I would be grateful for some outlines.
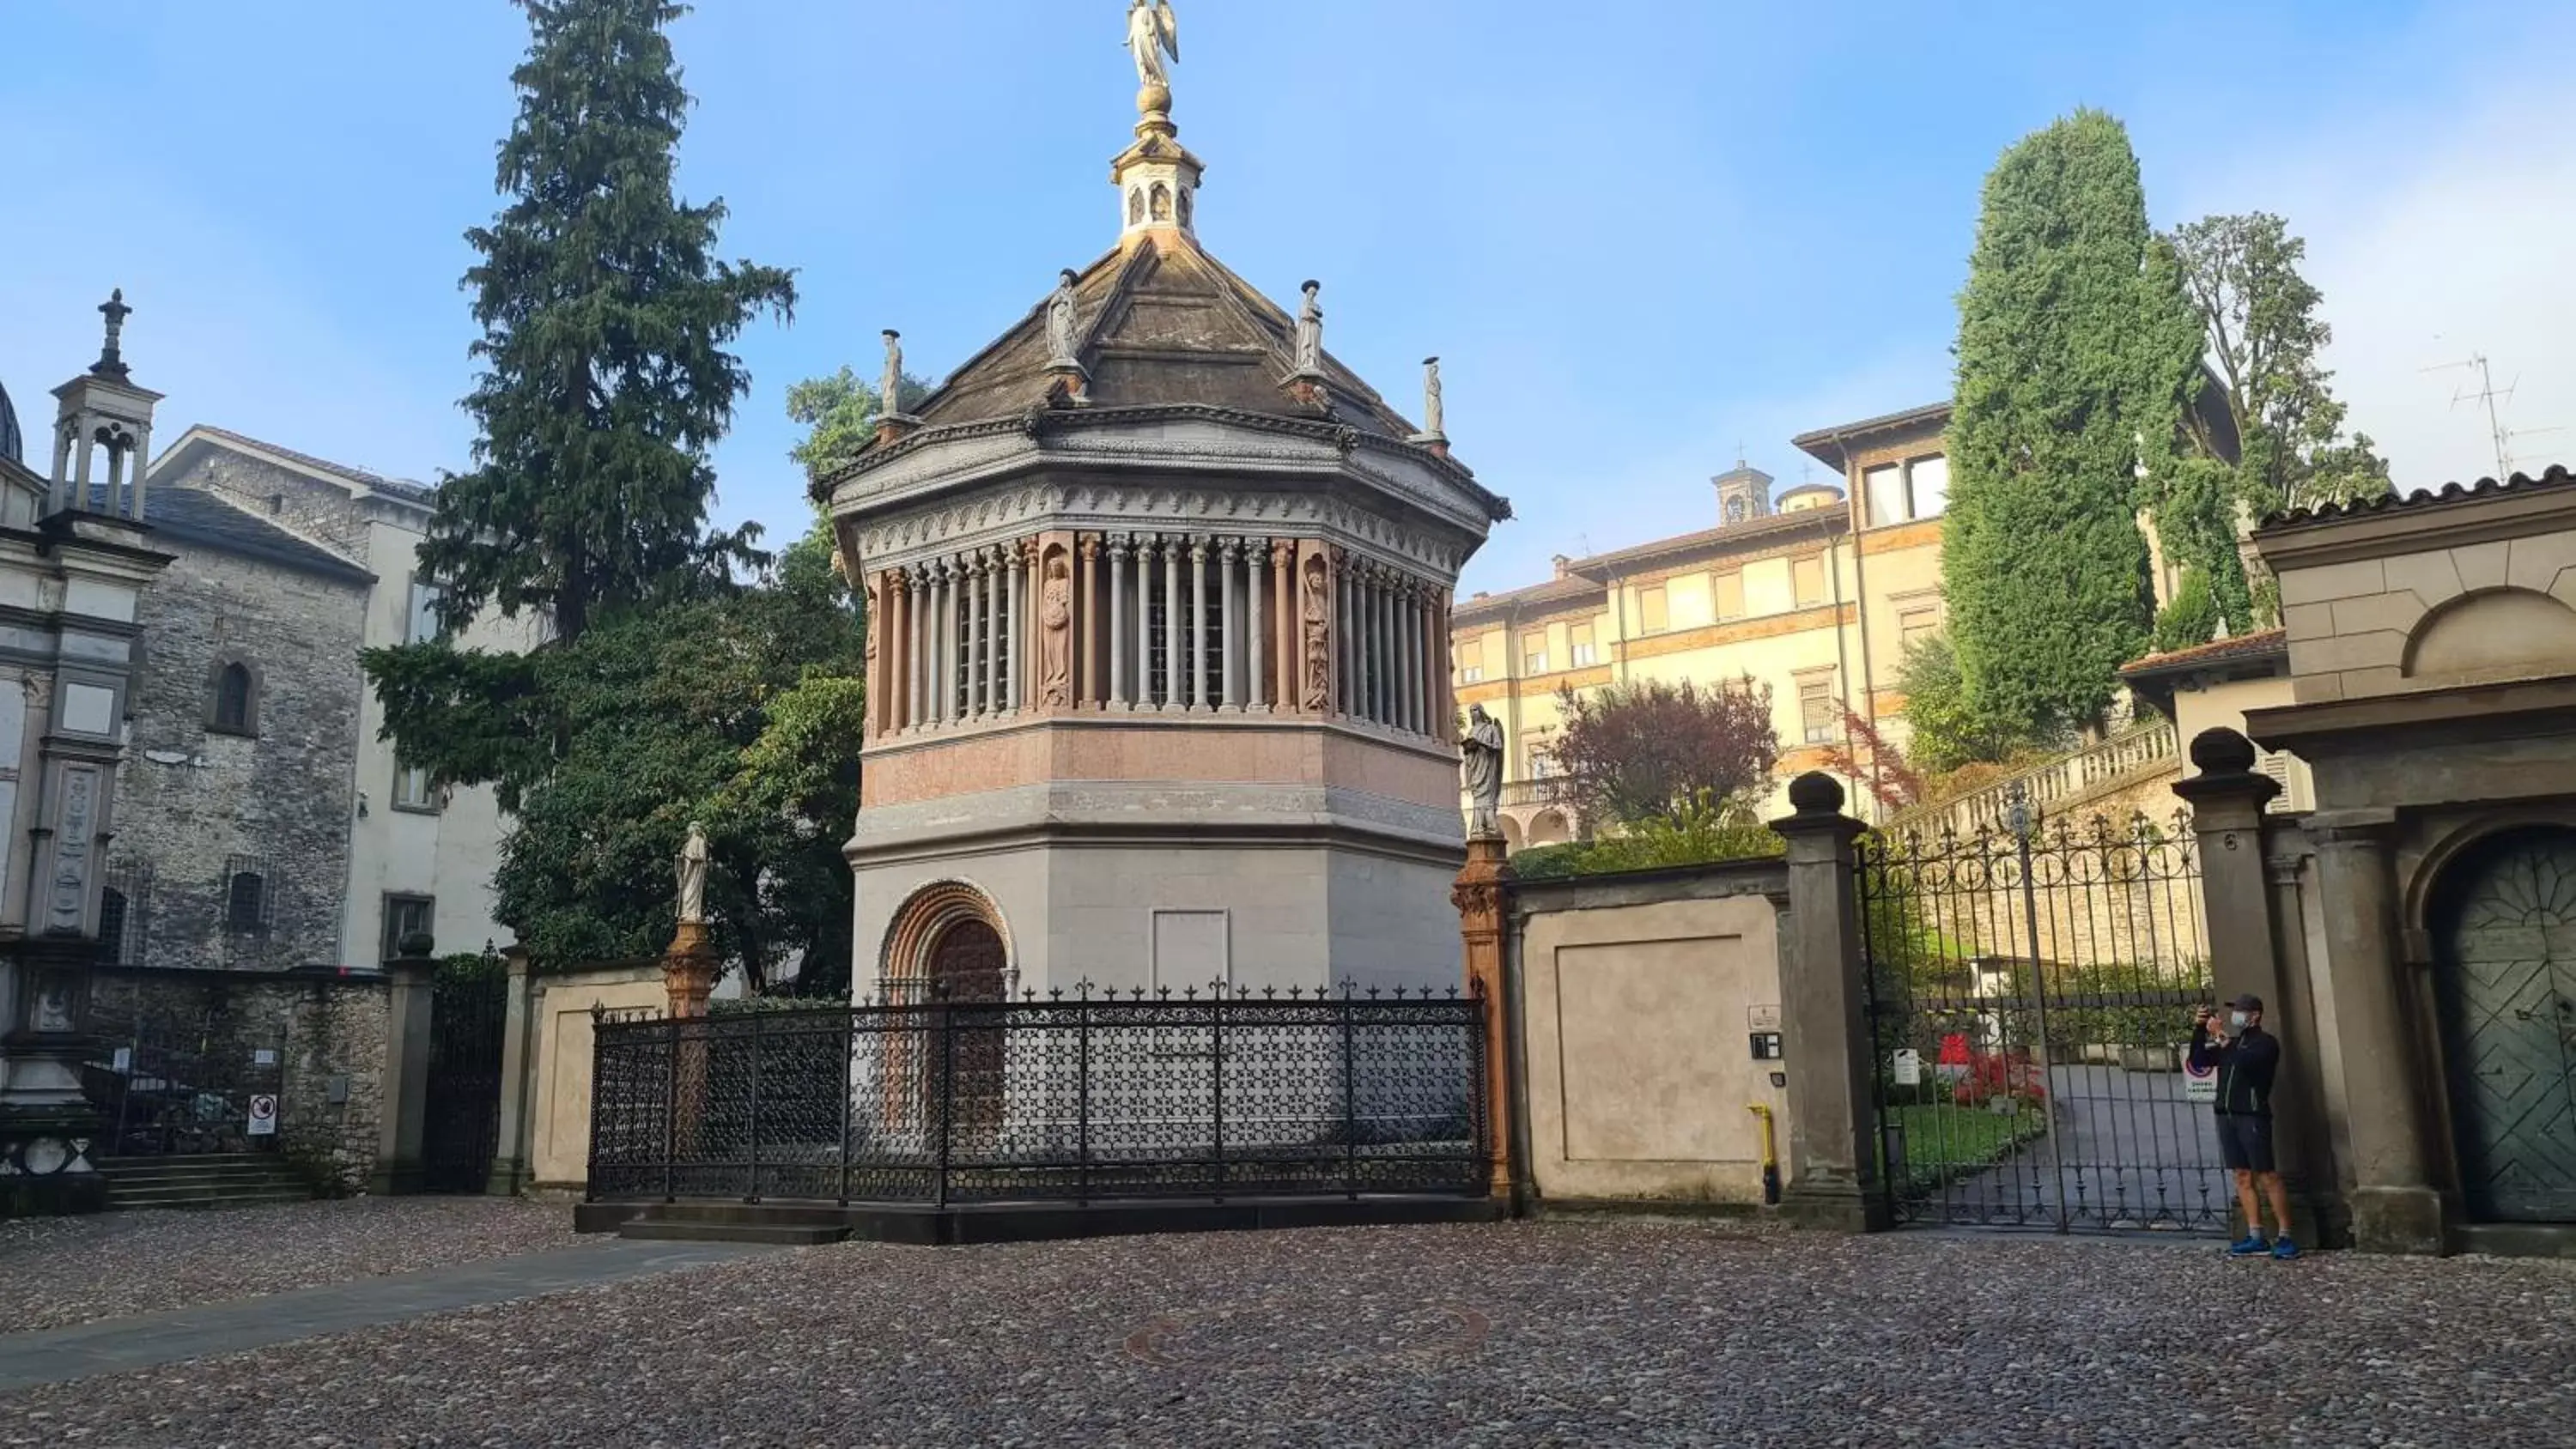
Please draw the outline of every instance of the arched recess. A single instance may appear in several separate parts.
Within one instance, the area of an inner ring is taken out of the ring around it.
[[[929,999],[929,988],[944,950],[952,978],[962,974],[961,948],[973,948],[979,958],[997,952],[999,980],[991,987],[992,994],[969,999],[997,999],[1016,982],[1016,955],[1002,911],[987,893],[969,882],[951,879],[922,886],[895,913],[888,927],[879,962],[880,995],[898,1004]],[[990,953],[973,937],[953,939],[959,929],[972,922],[990,933]],[[981,984],[952,981],[953,985]]]
[[[1559,810],[1552,808],[1540,811],[1530,823],[1526,843],[1532,847],[1565,843],[1571,840],[1572,833],[1564,815]]]
[[[2445,602],[2418,620],[2408,639],[2401,670],[2408,679],[2464,679],[2508,677],[2531,672],[2559,673],[2576,654],[2576,610],[2549,593],[2509,587],[2469,593]]]
[[[1507,854],[1516,853],[1528,844],[1521,822],[1511,814],[1498,812],[1497,823],[1503,836]]]
[[[2576,828],[2528,822],[2484,831],[2450,856],[2427,890],[2435,989],[2451,1108],[2451,1132],[2462,1198],[2473,1220],[2576,1222]]]

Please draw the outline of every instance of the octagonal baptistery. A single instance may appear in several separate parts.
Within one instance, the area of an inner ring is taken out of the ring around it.
[[[1456,984],[1461,950],[1449,890],[1463,857],[1445,615],[1455,574],[1509,507],[1449,456],[1434,414],[1417,430],[1321,348],[1316,287],[1292,317],[1201,249],[1190,227],[1198,166],[1151,114],[1119,165],[1122,241],[968,362],[910,415],[889,416],[870,452],[823,480],[846,569],[868,597],[870,679],[861,811],[847,851],[856,879],[854,984],[901,998],[944,978],[963,996],[1057,988],[1325,987]]]

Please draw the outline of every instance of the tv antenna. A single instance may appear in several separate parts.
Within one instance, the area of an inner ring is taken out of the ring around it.
[[[2515,438],[2564,431],[2558,427],[2512,430],[2503,423],[2499,401],[2509,402],[2518,384],[2518,377],[2502,389],[2494,388],[2489,360],[2483,354],[2473,353],[2467,360],[2423,369],[2429,371],[2463,369],[2475,371],[2478,386],[2473,391],[2465,382],[2455,391],[2452,406],[2473,401],[2483,406],[2488,422],[2495,464],[2495,478],[2501,482],[2513,476],[2512,442]]]

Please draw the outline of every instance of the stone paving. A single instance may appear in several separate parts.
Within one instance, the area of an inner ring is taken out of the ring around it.
[[[2576,1264],[2315,1255],[2302,1262],[2228,1261],[2203,1244],[1917,1234],[1850,1240],[1738,1228],[1631,1221],[1183,1236],[951,1250],[852,1245],[770,1252],[635,1280],[446,1312],[271,1348],[0,1394],[0,1442],[15,1444],[1083,1445],[1744,1444],[1752,1445],[2565,1444],[2576,1418]]]

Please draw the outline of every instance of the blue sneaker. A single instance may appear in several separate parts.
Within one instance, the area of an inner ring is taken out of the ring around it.
[[[2289,1237],[2283,1236],[2275,1242],[2271,1249],[2271,1256],[2277,1260],[2291,1260],[2300,1257],[2300,1249]]]
[[[2231,1244],[2227,1251],[2230,1257],[2239,1257],[2261,1255],[2272,1251],[2272,1246],[2259,1233],[2249,1235]]]

